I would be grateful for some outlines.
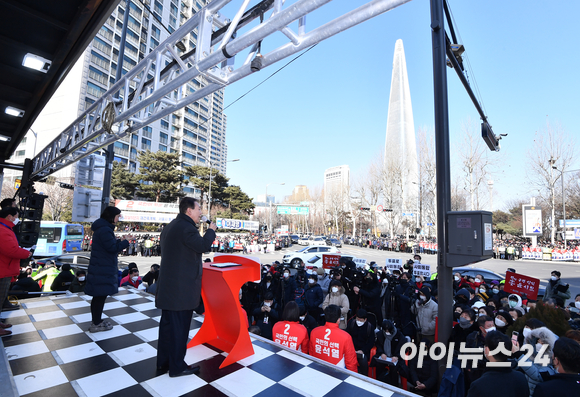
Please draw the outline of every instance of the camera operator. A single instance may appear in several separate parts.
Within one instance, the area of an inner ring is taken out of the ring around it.
[[[412,338],[416,336],[416,328],[414,324],[414,313],[411,312],[411,307],[417,298],[415,283],[410,283],[411,274],[405,272],[401,274],[399,285],[395,288],[395,293],[397,304],[398,314],[397,323],[400,327],[403,334]]]
[[[380,294],[381,306],[381,314],[383,319],[393,319],[395,316],[397,311],[395,299],[395,289],[398,285],[399,279],[383,271],[381,277],[381,290]]]
[[[365,309],[366,311],[374,314],[374,316],[369,316],[368,320],[374,329],[376,328],[377,322],[382,322],[380,293],[381,289],[375,274],[373,271],[363,271],[362,274],[363,275],[362,284],[360,287],[355,285],[353,288],[353,292],[359,296],[359,308]]]

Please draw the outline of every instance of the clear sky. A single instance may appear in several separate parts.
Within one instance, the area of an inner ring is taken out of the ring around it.
[[[270,186],[267,191],[278,199],[290,194],[295,185],[322,186],[324,169],[347,163],[351,168],[351,181],[363,174],[373,158],[384,150],[393,55],[396,39],[403,39],[412,99],[415,128],[434,129],[432,59],[429,0],[414,0],[323,42],[226,110],[228,158],[242,161],[228,164],[230,183],[238,185],[252,197],[265,193],[266,184],[286,182],[284,186]],[[560,124],[571,135],[580,137],[576,118],[580,112],[580,80],[578,73],[580,62],[579,1],[450,0],[449,4],[473,71],[485,110],[495,133],[509,133],[502,141],[502,165],[494,180],[494,209],[501,208],[508,199],[532,194],[526,183],[525,159],[535,133],[545,127],[547,122]],[[448,76],[452,162],[460,140],[460,124],[470,119],[479,130],[479,117],[454,71],[447,68]],[[291,57],[227,87],[225,94],[226,106],[285,64]],[[335,0],[307,18],[308,24],[338,16],[366,1]],[[263,54],[285,41],[280,33],[263,43]],[[233,17],[233,6],[224,10],[228,17]],[[452,169],[452,180],[459,172]],[[580,166],[580,158],[573,165]]]

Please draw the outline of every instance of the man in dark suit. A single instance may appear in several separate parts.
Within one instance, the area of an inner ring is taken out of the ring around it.
[[[163,310],[159,328],[159,338],[157,354],[157,370],[161,373],[169,372],[169,377],[174,377],[193,374],[199,372],[199,366],[188,366],[184,360],[188,335],[193,312],[200,304],[200,299],[202,279],[202,254],[209,251],[215,238],[216,225],[212,222],[203,238],[200,234],[197,227],[202,215],[200,205],[196,199],[186,197],[181,200],[179,207],[180,212],[174,220],[165,227],[161,235],[161,260],[156,299],[156,307]]]

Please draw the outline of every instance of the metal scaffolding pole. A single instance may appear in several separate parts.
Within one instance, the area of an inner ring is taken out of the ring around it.
[[[116,82],[106,93],[81,115],[33,159],[32,180],[38,180],[83,158],[136,130],[255,72],[252,66],[260,42],[280,30],[289,41],[261,57],[262,69],[350,28],[410,1],[406,0],[372,0],[349,12],[310,31],[306,32],[306,16],[332,0],[299,0],[283,9],[281,0],[266,0],[230,23],[218,12],[231,0],[215,0],[195,14],[132,69]],[[197,30],[197,46],[194,50],[180,56],[177,44],[195,29]],[[183,89],[190,81],[202,74],[209,83],[192,94]],[[230,33],[261,17],[267,11],[272,9],[271,15],[255,27],[237,36]],[[251,50],[244,63],[235,68],[235,55],[246,49]],[[290,25],[298,20],[298,33],[294,32]],[[162,70],[165,61],[169,62],[169,67]]]

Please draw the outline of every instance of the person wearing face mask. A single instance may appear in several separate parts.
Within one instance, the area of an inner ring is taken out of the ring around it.
[[[72,282],[70,287],[70,291],[74,293],[84,292],[84,288],[86,283],[86,271],[82,270],[78,270],[76,273],[75,277]]]
[[[491,295],[490,289],[488,285],[484,284],[481,284],[478,289],[477,291],[476,297],[478,297],[481,301],[485,303],[490,299]]]
[[[297,285],[294,276],[292,276],[289,268],[284,268],[282,271],[282,276],[280,279],[280,289],[283,299],[282,303],[285,305],[289,302],[294,300],[294,295]]]
[[[263,302],[259,306],[254,309],[253,314],[256,324],[260,329],[260,335],[268,339],[272,339],[272,332],[274,324],[279,320],[279,316],[278,305],[275,303],[273,294],[269,290],[264,296]]]
[[[508,297],[508,308],[513,309],[522,310],[523,313],[523,308],[522,299],[519,295],[515,294],[510,294]]]
[[[328,276],[323,268],[316,268],[316,272],[318,279],[318,283],[321,287],[323,294],[323,300],[329,294],[330,288],[331,278]]]
[[[485,345],[485,339],[488,333],[496,330],[493,318],[488,316],[480,316],[477,320],[476,324],[477,326],[477,330],[468,335],[465,347],[470,348],[476,348],[483,349]],[[477,361],[475,365],[470,361],[465,369],[465,382],[466,388],[469,388],[470,384],[481,377],[486,368],[486,361],[485,357]]]
[[[371,324],[366,320],[368,316],[366,310],[362,309],[359,309],[356,314],[349,322],[346,330],[352,338],[353,344],[357,355],[358,365],[358,373],[362,375],[368,376],[368,363],[370,356],[370,352],[375,343],[375,334],[374,329]]]
[[[318,283],[318,275],[315,273],[309,275],[307,279],[308,283],[305,287],[304,298],[304,303],[308,312],[320,323],[322,320],[320,314],[323,312],[320,306],[323,302],[323,294],[322,289]]]
[[[411,307],[411,311],[416,314],[417,320],[417,325],[420,331],[419,332],[418,340],[425,338],[429,339],[434,344],[435,329],[436,327],[436,321],[438,309],[438,304],[432,300],[430,291],[428,287],[424,287],[419,291],[418,298]]]
[[[467,338],[472,332],[477,331],[477,326],[475,323],[476,317],[475,313],[473,309],[467,309],[462,312],[458,320],[458,324],[454,326],[449,339],[449,342],[455,342],[455,350],[459,350],[460,346],[460,343],[467,341]]]
[[[139,270],[137,268],[131,269],[129,275],[129,279],[124,283],[120,286],[131,286],[135,288],[137,288],[141,285],[142,281],[141,277],[139,275]]]
[[[558,337],[545,326],[539,327],[532,330],[526,325],[522,332],[524,336],[524,344],[528,344],[534,346],[534,353],[529,357],[525,352],[520,350],[519,344],[515,337],[512,337],[512,343],[514,344],[513,357],[518,360],[518,369],[523,372],[526,377],[530,391],[530,395],[534,395],[536,386],[546,378],[557,373],[553,365],[553,349]],[[537,355],[543,350],[543,357],[548,360],[547,366],[536,360]]]
[[[323,302],[322,307],[323,311],[328,305],[336,305],[341,308],[341,317],[339,325],[339,328],[343,330],[347,328],[347,319],[348,313],[350,309],[349,305],[349,301],[347,297],[344,293],[344,288],[341,283],[341,282],[337,280],[333,280],[330,284],[330,288],[331,292],[327,295]]]
[[[16,277],[20,272],[20,260],[29,258],[33,255],[30,250],[20,248],[15,234],[12,228],[18,223],[19,215],[19,210],[14,207],[8,207],[0,210],[0,302],[2,303],[6,300],[8,293],[12,277]],[[6,330],[12,325],[0,322],[0,335],[10,335],[11,331]]]
[[[270,272],[266,270],[267,271],[263,271],[262,278],[259,288],[260,297],[264,297],[267,292],[271,292],[273,294],[275,302],[279,303],[280,299],[280,286],[279,279]]]
[[[561,337],[555,342],[553,350],[553,364],[558,372],[546,381],[538,384],[536,387],[534,397],[563,396],[580,396],[580,345],[575,341],[565,337]]]
[[[454,276],[453,284],[453,288],[456,293],[467,285],[462,277],[460,273],[455,273]]]
[[[570,302],[568,308],[567,306],[566,311],[570,314],[570,318],[573,320],[579,319],[580,317],[580,294],[576,294],[574,301]]]
[[[543,298],[544,302],[550,298],[554,298],[558,297],[565,301],[571,298],[571,293],[568,284],[564,283],[561,279],[561,273],[556,270],[551,273],[550,279],[546,288],[545,294]]]
[[[400,354],[401,346],[408,340],[392,321],[385,319],[382,323],[380,331],[376,335],[376,352],[371,361],[371,366],[376,367],[377,379],[394,386],[398,386],[398,374],[397,369],[402,364],[398,361],[401,360]]]
[[[503,333],[507,332],[507,328],[511,326],[514,322],[513,318],[512,317],[507,310],[503,309],[501,309],[496,313],[494,323],[496,327],[497,330]]]

